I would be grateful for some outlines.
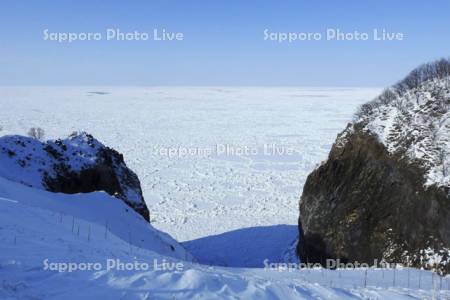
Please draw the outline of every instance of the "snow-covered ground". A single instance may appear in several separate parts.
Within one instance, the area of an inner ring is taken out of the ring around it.
[[[298,263],[298,259],[295,253],[296,241],[295,237],[298,236],[298,225],[274,225],[272,226],[262,226],[246,228],[236,230],[217,235],[209,236],[183,243],[187,250],[194,255],[197,261],[202,264],[219,266],[234,267],[253,267],[262,268],[266,259],[272,262],[291,262]]]
[[[74,195],[56,194],[32,188],[0,178],[0,299],[188,299],[389,299],[450,299],[450,278],[442,278],[431,272],[406,269],[398,270],[365,269],[349,270],[296,269],[288,270],[213,267],[179,259],[187,254],[168,237],[156,231],[131,209],[128,213],[122,201],[115,199],[102,192]],[[171,252],[174,257],[168,257]]]
[[[379,89],[318,88],[222,88],[164,87],[158,88],[64,87],[0,87],[0,124],[3,128],[2,134],[26,134],[30,127],[40,127],[45,130],[47,138],[59,138],[67,136],[73,131],[85,130],[105,144],[123,153],[127,163],[139,176],[154,226],[167,232],[181,242],[245,228],[283,224],[297,225],[299,197],[306,177],[317,163],[325,159],[336,136],[351,119],[357,106],[373,98],[379,93]],[[264,153],[264,146],[272,148],[274,144],[278,153]],[[193,151],[198,153],[184,155],[181,151]],[[240,156],[232,151],[248,152]],[[166,155],[169,150],[176,155]],[[222,151],[228,146],[228,154]]]

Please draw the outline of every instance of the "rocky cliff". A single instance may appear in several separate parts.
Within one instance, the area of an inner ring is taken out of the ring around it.
[[[103,191],[123,201],[149,222],[149,211],[143,198],[140,183],[136,174],[126,166],[122,155],[116,151],[103,145],[92,136],[86,133],[74,133],[69,138],[52,141],[42,142],[36,139],[22,136],[5,136],[0,138],[0,176],[33,187],[47,190],[53,192],[58,192],[71,194],[78,193],[86,193],[96,191]]]
[[[325,263],[326,258],[339,258],[343,262],[365,262],[371,264],[375,259],[396,263],[448,272],[450,265],[450,115],[450,62],[446,59],[418,67],[402,81],[385,91],[377,98],[361,107],[352,123],[339,135],[330,152],[328,159],[308,176],[301,198],[299,223],[300,239],[297,250],[302,261]]]

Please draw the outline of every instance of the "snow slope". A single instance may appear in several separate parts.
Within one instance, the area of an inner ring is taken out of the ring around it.
[[[138,174],[154,226],[169,233],[181,242],[244,228],[283,224],[296,225],[298,215],[298,199],[307,176],[319,162],[325,159],[336,136],[350,120],[357,106],[376,96],[381,91],[377,89],[326,88],[192,87],[0,87],[0,108],[0,124],[3,128],[2,134],[26,134],[30,127],[42,127],[46,133],[46,138],[53,139],[65,137],[74,131],[87,131],[104,143],[123,154],[127,165]],[[216,144],[257,148],[259,153],[247,155],[232,154],[167,156],[163,153],[165,149],[192,148],[214,148]],[[294,150],[293,154],[263,155],[262,150],[265,145],[273,145]]]
[[[165,254],[172,257],[189,260],[193,257],[178,243],[168,235],[155,229],[139,215],[120,200],[109,195],[104,192],[97,192],[71,195],[59,193],[53,193],[28,187],[0,177],[0,198],[3,204],[13,203],[13,212],[9,214],[2,210],[1,217],[3,224],[7,228],[16,223],[25,223],[31,233],[39,229],[40,224],[33,224],[34,220],[22,215],[22,211],[46,211],[47,219],[52,219],[58,221],[54,224],[49,220],[44,220],[55,226],[59,226],[65,229],[69,229],[79,237],[94,239],[104,238],[113,235],[124,240],[135,247],[143,248]],[[24,247],[24,251],[32,252],[40,249],[37,245],[36,249],[29,247]],[[57,230],[44,226],[41,231],[44,235],[46,230]],[[4,240],[8,236],[2,230],[1,236]],[[23,239],[18,234],[17,239]],[[47,242],[42,239],[41,244]],[[21,232],[28,234],[25,230]],[[53,246],[50,242],[49,248]]]
[[[413,270],[381,270],[377,269],[345,271],[329,271],[320,269],[294,270],[238,269],[206,266],[178,259],[189,255],[168,237],[157,232],[132,210],[126,210],[126,206],[121,201],[100,192],[78,195],[55,194],[31,188],[0,178],[0,299],[199,299],[432,299],[446,299],[450,297],[449,278],[439,278],[429,272]],[[57,272],[54,263],[99,263],[98,269]],[[106,259],[119,260],[123,263],[148,263],[148,269],[121,270],[126,267],[107,267]],[[120,216],[120,222],[108,222],[107,232],[105,223],[111,216],[115,221]],[[167,270],[179,263],[177,271]],[[175,247],[174,252],[169,245]]]
[[[297,242],[298,230],[298,226],[294,225],[275,225],[273,226],[263,226],[244,228],[229,232],[224,233],[217,235],[209,236],[183,243],[187,250],[196,258],[199,263],[210,265],[233,267],[253,267],[260,268],[264,267],[264,260],[267,259],[271,262],[276,263],[293,262],[297,263],[298,259],[296,255],[290,255],[290,249],[294,250]]]

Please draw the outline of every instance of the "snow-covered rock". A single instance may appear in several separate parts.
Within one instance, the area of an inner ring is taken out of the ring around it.
[[[54,192],[59,192],[72,194],[77,193],[85,193],[97,191],[104,191],[113,196],[122,200],[147,220],[149,220],[149,211],[143,198],[139,180],[135,173],[127,167],[121,154],[114,150],[105,146],[93,137],[94,136],[84,133],[73,133],[69,138],[43,142],[33,138],[15,135],[0,137],[0,176],[29,186]]]
[[[407,159],[412,163],[420,165],[425,171],[425,186],[434,185],[445,188],[448,192],[450,188],[450,61],[441,60],[434,63],[426,64],[411,72],[409,76],[396,85],[384,91],[384,93],[371,102],[362,106],[358,114],[356,123],[361,123],[365,125],[364,130],[375,134],[387,149],[391,155],[398,155]]]
[[[385,91],[378,97],[369,103],[362,105],[353,122],[338,137],[330,152],[328,159],[308,176],[300,202],[300,231],[301,239],[297,250],[303,260],[323,262],[327,257],[340,258],[345,261],[355,261],[373,263],[374,259],[448,272],[450,268],[450,167],[450,60],[441,60],[436,62],[424,65],[415,70],[402,81]]]

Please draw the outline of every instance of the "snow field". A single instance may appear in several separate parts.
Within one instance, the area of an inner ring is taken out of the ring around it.
[[[2,134],[25,134],[30,127],[40,127],[45,130],[47,138],[62,138],[74,131],[87,131],[102,142],[124,154],[126,162],[139,176],[154,226],[167,232],[181,242],[248,227],[265,226],[281,224],[297,224],[298,202],[306,177],[318,163],[325,159],[336,136],[350,121],[357,106],[373,98],[379,93],[379,89],[309,88],[155,87],[151,88],[143,87],[116,88],[108,87],[1,87],[0,92],[0,105],[9,109],[0,110],[0,124],[3,128]],[[214,149],[218,146],[236,149],[248,148],[257,149],[257,153],[197,155],[172,156],[164,155],[169,149]],[[272,145],[282,150],[294,150],[291,154],[264,155],[263,149]]]

